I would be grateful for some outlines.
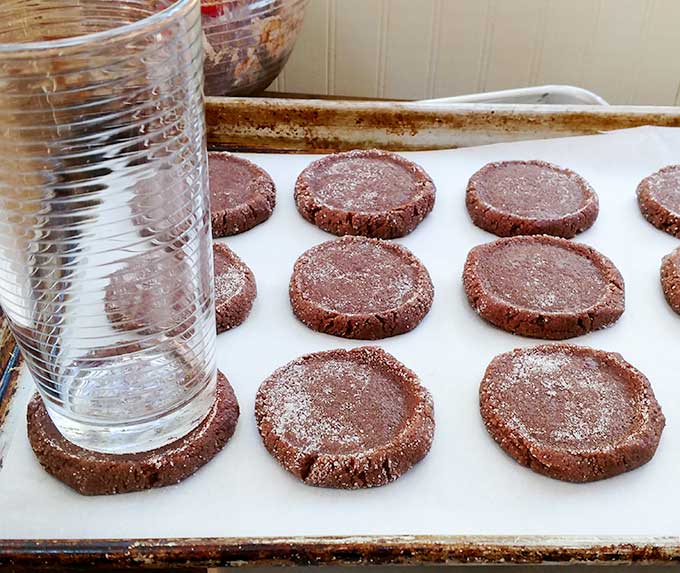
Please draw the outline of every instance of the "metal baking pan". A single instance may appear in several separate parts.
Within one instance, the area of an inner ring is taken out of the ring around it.
[[[362,147],[378,147],[397,150],[420,150],[461,147],[490,143],[588,134],[643,125],[680,127],[680,108],[567,106],[479,105],[433,105],[351,102],[233,99],[209,98],[207,108],[208,137],[211,147],[236,150],[310,153]],[[557,537],[551,536],[505,537],[430,536],[318,537],[78,540],[0,540],[0,566],[33,567],[41,566],[62,567],[210,567],[236,565],[339,564],[343,565],[400,564],[505,563],[668,563],[680,561],[680,537]],[[11,352],[0,389],[4,393],[0,408],[10,408],[16,352]],[[4,430],[0,425],[0,444]]]
[[[620,129],[649,125],[672,127],[680,127],[680,107],[489,104],[458,104],[408,103],[236,98],[207,98],[206,114],[209,144],[213,147],[243,151],[313,153],[375,147],[399,151],[446,149],[515,141],[595,134]]]

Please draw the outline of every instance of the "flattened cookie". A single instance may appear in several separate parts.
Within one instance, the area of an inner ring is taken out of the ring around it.
[[[298,210],[303,217],[323,230],[338,235],[361,235],[369,237],[387,239],[401,237],[411,232],[432,210],[435,199],[435,185],[421,167],[397,154],[378,150],[356,150],[348,152],[332,154],[311,163],[298,177],[295,187],[295,199]]]
[[[420,323],[431,307],[434,292],[428,271],[412,253],[400,245],[377,239],[347,236],[320,244],[307,251],[296,261],[290,283],[289,294],[294,313],[304,324],[317,331],[347,338],[375,340],[410,331]]]
[[[506,331],[525,336],[548,339],[563,339],[577,336],[612,325],[623,314],[625,302],[623,278],[612,262],[593,248],[560,238],[540,235],[505,238],[473,248],[468,255],[463,274],[464,288],[470,304],[485,320]]]
[[[666,421],[647,378],[618,354],[563,344],[555,344],[515,350],[498,356],[489,364],[480,387],[480,412],[489,433],[504,450],[519,463],[549,477],[572,482],[587,482],[607,478],[636,468],[651,460],[656,450]]]
[[[661,282],[663,291],[666,299],[671,308],[680,315],[680,247],[668,255],[663,258],[661,269]]]
[[[208,209],[208,204],[204,189],[199,185],[195,185],[192,179],[180,179],[174,170],[160,168],[154,170],[153,176],[137,181],[130,191],[132,195],[128,203],[130,207],[133,223],[142,237],[147,237],[154,246],[165,248],[172,245],[178,248],[184,246],[192,235],[190,231],[195,217],[201,219]],[[166,189],[172,189],[172,193],[167,192]]]
[[[420,383],[417,376],[393,357],[377,347],[362,347],[351,350],[334,350],[306,355],[291,362],[275,371],[259,388],[256,399],[255,412],[258,427],[265,447],[284,468],[309,485],[349,489],[382,486],[400,477],[429,452],[434,432],[434,410],[431,395]]]
[[[598,198],[588,182],[575,172],[543,161],[533,160],[529,161],[506,161],[487,164],[474,174],[469,181],[466,193],[466,205],[471,218],[476,226],[502,237],[521,235],[545,234],[570,238],[592,226],[599,212]]]
[[[165,332],[173,335],[186,332],[192,322],[196,302],[183,286],[190,282],[191,267],[178,254],[159,249],[130,257],[123,261],[123,267],[111,274],[105,290],[105,311],[113,329],[124,331],[136,330],[143,334]]]
[[[249,161],[226,152],[208,152],[209,182],[211,201],[211,220],[213,237],[218,238],[242,233],[267,220],[271,215],[275,206],[276,195],[275,186],[270,176],[260,167]]]
[[[239,406],[231,385],[222,373],[218,372],[214,404],[207,416],[195,429],[185,436],[163,447],[151,451],[131,454],[108,454],[84,449],[66,440],[53,424],[39,395],[35,394],[29,403],[27,415],[29,442],[40,463],[48,473],[83,495],[100,495],[130,492],[176,484],[191,475],[208,462],[222,449],[234,433],[239,415]]]
[[[213,243],[214,265],[215,299],[215,309],[218,334],[235,327],[244,322],[250,312],[257,293],[254,275],[248,266],[230,249],[226,245]]]
[[[680,165],[670,165],[651,175],[642,180],[637,189],[638,203],[643,216],[653,225],[659,229],[680,238]]]

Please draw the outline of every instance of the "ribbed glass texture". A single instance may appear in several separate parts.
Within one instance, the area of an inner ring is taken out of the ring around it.
[[[199,0],[4,0],[0,4],[0,301],[51,417],[65,438],[88,449],[116,453],[142,451],[162,446],[190,431],[205,417],[213,401],[216,369],[211,240],[202,95],[202,50]]]
[[[307,0],[203,0],[203,12],[202,19],[205,54],[205,94],[214,96],[237,95],[248,95],[264,89],[278,76],[290,55],[302,27]]]

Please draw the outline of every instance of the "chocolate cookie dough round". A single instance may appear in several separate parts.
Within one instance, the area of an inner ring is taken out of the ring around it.
[[[193,178],[179,178],[177,172],[171,169],[155,168],[152,176],[139,180],[125,191],[132,194],[128,202],[131,213],[131,221],[142,237],[146,237],[154,246],[166,248],[170,245],[179,248],[184,247],[193,235],[191,231],[198,210],[203,213],[207,206],[202,186],[196,185]],[[170,188],[172,192],[166,192]]]
[[[332,154],[311,163],[298,177],[295,187],[295,199],[298,210],[303,217],[323,230],[338,235],[361,235],[375,238],[390,239],[404,236],[413,231],[416,227],[432,210],[435,199],[435,185],[421,167],[397,154],[378,150],[356,150],[348,152]]]
[[[469,181],[466,193],[466,205],[471,218],[476,226],[502,237],[521,235],[545,234],[570,238],[592,226],[599,212],[598,198],[588,182],[575,172],[543,161],[533,160],[529,161],[508,161],[489,163],[474,174]]]
[[[663,258],[661,269],[661,282],[663,291],[666,299],[671,308],[680,315],[680,247],[668,255]]]
[[[555,344],[515,350],[498,356],[489,364],[480,387],[480,412],[487,429],[496,442],[517,462],[549,477],[572,482],[587,482],[607,478],[637,468],[650,460],[656,451],[665,423],[665,419],[647,378],[618,354],[564,344]]]
[[[505,238],[473,248],[468,255],[463,274],[464,289],[471,305],[485,320],[506,331],[524,336],[547,339],[564,339],[581,335],[613,324],[624,312],[624,280],[612,262],[593,248],[564,239],[541,235]]]
[[[29,403],[27,415],[29,442],[40,463],[48,473],[83,495],[98,495],[130,492],[176,484],[191,475],[208,462],[222,449],[234,433],[239,415],[239,406],[231,386],[223,374],[218,372],[214,403],[206,418],[187,435],[163,447],[145,452],[130,454],[110,454],[87,450],[73,444],[62,436],[52,422],[39,395],[35,394]]]
[[[276,194],[275,186],[271,178],[263,169],[251,162],[227,152],[208,152],[209,182],[211,201],[211,220],[213,237],[218,238],[242,233],[267,220],[271,215],[275,206]]]
[[[373,340],[396,335],[412,330],[421,322],[431,307],[434,292],[428,271],[412,253],[402,246],[384,240],[346,236],[313,247],[300,256],[295,264],[289,287],[289,294],[294,313],[304,324],[317,331],[347,338]]]
[[[214,264],[215,310],[218,334],[235,327],[243,323],[251,311],[257,292],[254,275],[248,266],[232,251],[226,245],[213,243]]]
[[[382,486],[400,477],[429,452],[434,432],[434,410],[431,395],[420,383],[417,376],[393,357],[377,347],[363,347],[350,350],[332,350],[303,356],[276,370],[260,387],[256,397],[255,412],[258,428],[265,447],[284,468],[309,485],[349,489]]]
[[[147,253],[133,256],[123,261],[122,267],[111,274],[104,295],[105,311],[113,329],[121,331],[137,330],[141,334],[153,334],[164,332],[173,335],[185,333],[193,321],[193,315],[197,302],[187,291],[184,285],[191,284],[191,268],[180,255],[159,248]]]
[[[651,175],[642,180],[638,186],[637,191],[638,203],[643,216],[653,225],[659,229],[680,238],[680,165],[670,165]]]

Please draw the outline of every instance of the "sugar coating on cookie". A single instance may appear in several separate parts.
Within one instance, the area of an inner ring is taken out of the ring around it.
[[[256,399],[255,412],[258,427],[265,447],[284,468],[309,485],[350,489],[385,485],[401,476],[429,452],[434,432],[434,411],[432,399],[415,374],[389,354],[376,347],[362,347],[351,350],[334,350],[302,356],[275,371],[259,388]]]
[[[401,237],[413,231],[416,227],[432,210],[435,199],[435,186],[431,179],[421,167],[396,153],[375,150],[358,150],[329,155],[313,162],[299,175],[295,187],[295,199],[298,210],[303,217],[323,230],[338,235],[358,235],[386,239]]]
[[[650,223],[659,229],[680,238],[680,165],[670,165],[647,177],[640,182],[637,189],[638,203],[642,214]]]
[[[296,261],[290,283],[289,294],[294,313],[304,324],[317,331],[347,338],[375,340],[410,331],[420,323],[431,307],[434,292],[428,271],[420,261],[404,247],[384,240],[347,236],[312,247]]]
[[[157,249],[122,260],[120,268],[111,274],[104,295],[105,312],[113,328],[120,331],[137,331],[142,334],[158,333],[163,332],[173,335],[183,333],[193,324],[193,316],[198,301],[184,287],[191,282],[191,267],[180,252],[171,252],[157,247]]]
[[[545,234],[569,238],[591,227],[597,218],[599,207],[597,196],[587,181],[575,172],[543,161],[534,160],[530,161],[506,161],[490,163],[484,166],[470,178],[466,192],[466,205],[471,218],[476,226],[502,237],[521,235]]]
[[[229,236],[244,232],[267,220],[271,215],[275,206],[276,196],[275,186],[271,178],[263,169],[251,162],[227,152],[208,152],[208,158],[212,232],[214,238]]]
[[[230,249],[225,244],[213,243],[214,267],[215,311],[218,334],[235,327],[243,323],[251,311],[257,292],[254,275],[248,266]]]
[[[515,350],[495,357],[487,369],[480,387],[480,412],[488,431],[500,446],[519,463],[547,476],[573,482],[586,482],[606,478],[637,468],[650,460],[656,451],[665,422],[664,417],[647,378],[618,354],[564,344],[555,344]]]
[[[464,289],[471,305],[485,320],[506,331],[525,336],[548,339],[563,339],[585,334],[611,325],[622,315],[625,305],[623,278],[612,262],[593,248],[561,238],[538,235],[505,238],[473,248],[468,255],[463,274]]]
[[[661,283],[664,294],[667,301],[670,306],[676,313],[680,314],[680,247],[663,258],[661,268]]]

